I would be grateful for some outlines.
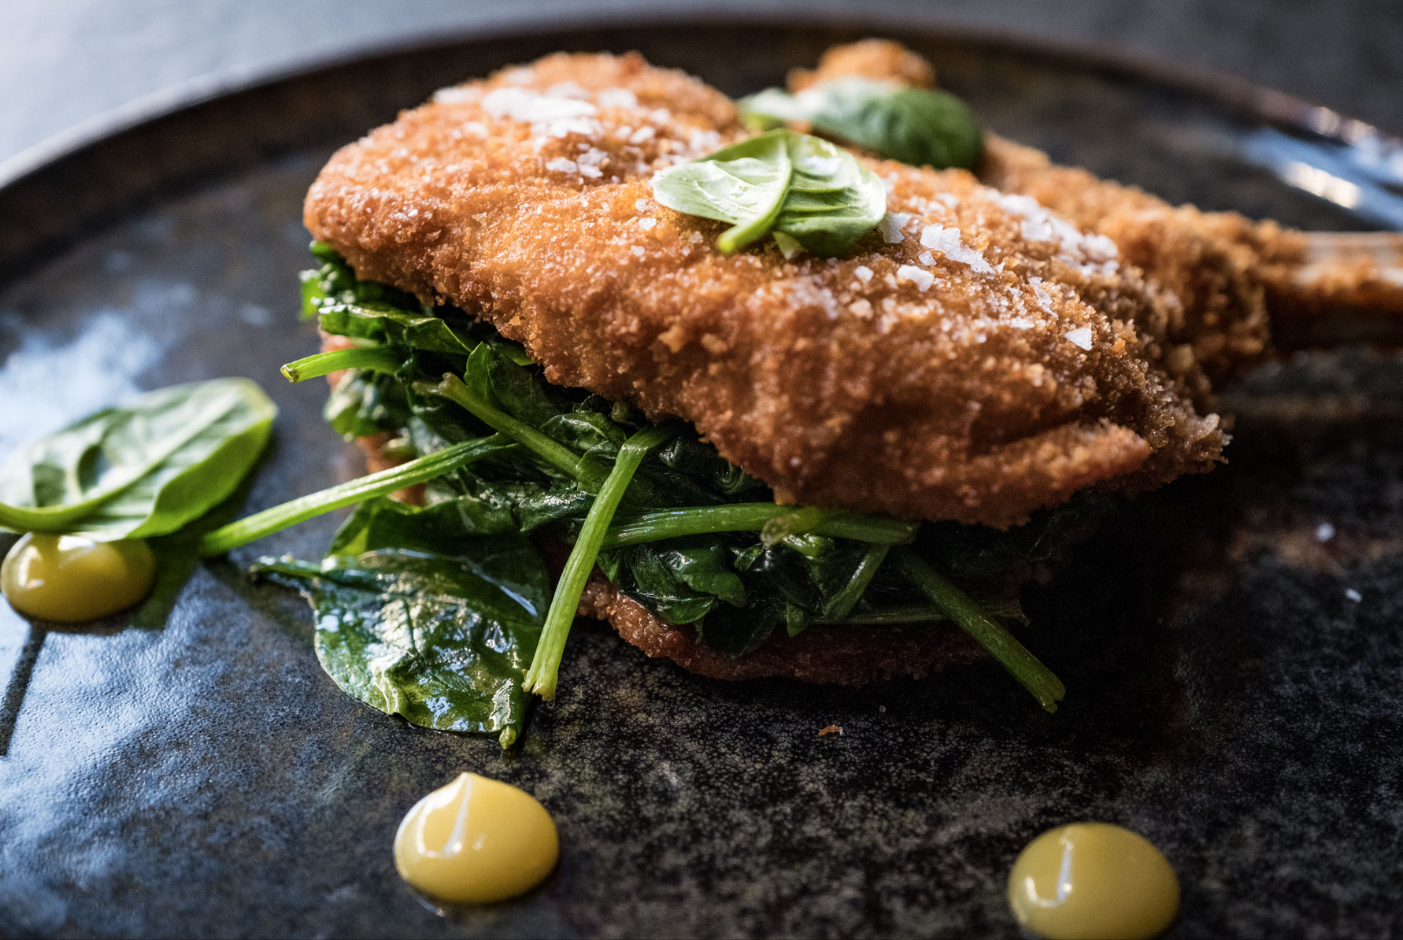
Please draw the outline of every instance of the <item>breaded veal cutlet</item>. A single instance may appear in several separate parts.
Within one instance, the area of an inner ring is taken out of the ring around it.
[[[629,402],[654,419],[685,418],[726,458],[773,487],[780,501],[1006,528],[1087,488],[1137,492],[1219,463],[1228,437],[1212,403],[1213,383],[1262,360],[1270,352],[1267,304],[1305,258],[1302,236],[1271,224],[1169,206],[1149,195],[1051,164],[1038,152],[991,136],[979,175],[858,157],[888,185],[888,217],[844,258],[786,257],[772,245],[723,256],[713,246],[722,225],[665,209],[652,197],[652,174],[748,136],[730,99],[682,72],[649,66],[639,55],[556,55],[451,88],[338,152],[323,169],[305,200],[305,225],[345,257],[361,278],[393,284],[430,304],[455,304],[523,344],[553,382]],[[609,619],[630,642],[710,676],[790,675],[812,681],[859,682],[880,675],[924,672],[941,662],[975,655],[961,635],[910,628],[866,634],[862,650],[850,649],[849,630],[814,628],[736,661],[715,655],[615,590],[596,573],[580,612]],[[815,71],[794,75],[794,86],[844,73],[932,83],[931,66],[897,45],[877,43],[835,49]]]

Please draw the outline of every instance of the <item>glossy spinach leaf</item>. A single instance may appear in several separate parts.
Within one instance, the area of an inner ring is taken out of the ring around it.
[[[328,554],[336,556],[356,555],[387,548],[454,555],[468,553],[482,536],[518,533],[519,527],[511,503],[505,500],[468,495],[441,501],[426,507],[409,505],[387,497],[376,497],[361,504],[334,535]]]
[[[150,537],[173,532],[197,518],[231,494],[258,459],[270,435],[276,408],[261,390],[247,379],[227,378],[166,388],[146,393],[115,408],[106,409],[18,449],[0,469],[0,525],[16,531],[77,533],[103,540]]]
[[[367,370],[350,371],[331,391],[323,410],[323,417],[332,428],[345,439],[349,440],[402,427],[409,414],[402,386],[392,376]]]
[[[869,149],[885,157],[918,166],[974,168],[982,152],[983,130],[976,116],[962,100],[946,92],[857,77],[848,77],[821,83],[794,94],[773,87],[738,102],[745,120],[754,127],[766,128],[786,123],[802,123],[827,136]]]
[[[724,148],[698,160],[664,169],[653,177],[654,196],[663,205],[683,213],[729,223],[733,226],[717,238],[717,248],[724,253],[733,253],[771,232],[784,233],[815,254],[834,256],[843,254],[860,238],[879,223],[885,212],[885,190],[881,182],[850,154],[821,139],[778,128]]]
[[[535,651],[550,596],[548,573],[539,552],[525,538],[510,536],[477,540],[464,555],[448,555],[400,549],[383,549],[352,556],[332,556],[319,565],[288,558],[263,560],[252,569],[253,574],[302,591],[317,615],[315,650],[326,672],[346,693],[388,714],[399,714],[412,723],[437,730],[496,734],[505,748],[521,733],[529,698],[521,686]]]

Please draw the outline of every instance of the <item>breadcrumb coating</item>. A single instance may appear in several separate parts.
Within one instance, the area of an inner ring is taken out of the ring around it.
[[[543,364],[549,380],[631,402],[655,418],[673,415],[689,420],[725,457],[773,486],[783,501],[1006,527],[1089,486],[1143,488],[1213,466],[1226,440],[1209,398],[1210,385],[1191,344],[1175,341],[1174,327],[1186,318],[1180,298],[1145,279],[1109,238],[1081,230],[1027,196],[1005,195],[959,170],[939,172],[865,159],[889,187],[888,217],[845,258],[784,257],[773,245],[723,257],[713,246],[721,225],[664,209],[652,197],[651,174],[745,136],[728,98],[683,73],[649,67],[639,55],[557,55],[450,89],[334,155],[310,190],[304,219],[313,233],[341,251],[361,276],[394,284],[434,303],[451,302],[490,321]]]

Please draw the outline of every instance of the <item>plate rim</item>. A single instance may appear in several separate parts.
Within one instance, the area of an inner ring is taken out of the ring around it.
[[[292,65],[218,71],[179,82],[95,114],[0,161],[0,195],[6,195],[51,166],[77,157],[117,135],[137,131],[159,120],[181,116],[222,99],[263,92],[359,64],[451,49],[471,43],[510,38],[534,38],[593,29],[660,28],[747,26],[794,29],[793,10],[773,0],[757,0],[750,9],[660,11],[655,9],[584,8],[542,18],[483,23],[431,38],[422,36],[381,43],[372,43],[309,58]],[[805,12],[807,26],[885,35],[913,31],[966,45],[991,47],[1125,78],[1169,86],[1322,138],[1350,144],[1369,131],[1403,145],[1403,137],[1334,109],[1215,68],[1188,63],[1108,44],[1044,37],[1012,28],[971,25],[928,12],[881,4],[856,13],[849,9],[825,8]]]

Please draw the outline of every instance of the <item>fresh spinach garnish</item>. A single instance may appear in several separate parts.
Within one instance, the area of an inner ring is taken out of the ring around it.
[[[352,347],[307,357],[285,368],[297,380],[350,368],[343,381],[386,384],[379,394],[347,407],[347,421],[399,433],[406,464],[247,517],[206,535],[200,550],[209,556],[344,505],[360,504],[333,539],[329,560],[318,564],[266,558],[257,570],[278,581],[299,586],[325,624],[317,646],[330,675],[354,696],[415,723],[500,732],[520,727],[518,718],[490,718],[485,703],[505,701],[507,672],[489,662],[469,622],[478,604],[499,604],[514,591],[538,613],[529,623],[501,619],[517,608],[485,607],[476,613],[511,641],[512,695],[554,694],[562,650],[586,579],[595,567],[625,594],[671,624],[692,626],[700,642],[725,655],[742,655],[775,637],[792,636],[820,623],[827,627],[954,622],[1024,674],[1020,677],[1049,708],[1062,692],[998,621],[1023,622],[1015,597],[999,573],[1033,555],[1046,539],[971,536],[958,526],[924,526],[883,516],[776,504],[769,488],[723,459],[687,425],[650,423],[638,410],[581,390],[551,385],[522,348],[452,307],[430,312],[405,296],[359,283],[337,257],[319,248],[322,268],[304,282],[304,299],[323,330],[354,341]],[[491,576],[484,587],[482,554],[525,539],[569,551],[564,574],[551,592],[540,556],[524,551],[492,556]],[[977,602],[924,572],[951,570],[966,560],[961,583],[975,586]],[[424,506],[408,507],[388,498],[388,494],[416,482],[424,487]],[[395,667],[387,673],[377,658],[381,649]],[[912,568],[904,562],[907,552],[926,568]]]
[[[770,233],[778,233],[817,255],[841,256],[879,223],[885,212],[886,194],[882,182],[850,154],[822,139],[778,128],[724,148],[698,160],[660,170],[653,178],[653,191],[659,203],[679,212],[732,224],[716,241],[721,252],[733,253]]]
[[[847,77],[824,82],[793,94],[778,88],[767,89],[738,102],[744,119],[753,128],[766,129],[789,123],[804,124],[829,137],[866,148],[888,158],[919,166],[974,168],[983,150],[983,131],[976,115],[962,100],[947,92],[858,77]]]
[[[256,462],[268,440],[277,408],[255,384],[245,379],[225,378],[155,390],[83,419],[15,451],[0,470],[0,526],[15,531],[80,534],[101,540],[146,538],[174,532],[228,498]]]

